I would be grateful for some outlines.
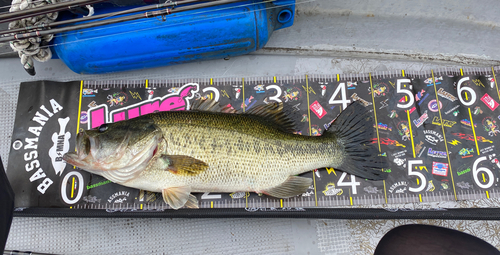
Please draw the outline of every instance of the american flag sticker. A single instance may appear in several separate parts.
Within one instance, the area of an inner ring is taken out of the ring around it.
[[[442,176],[447,176],[448,168],[448,164],[446,163],[437,162],[433,162],[432,170],[432,174]]]
[[[493,98],[486,93],[485,94],[481,99],[481,101],[485,103],[493,112],[499,105]]]
[[[320,119],[326,115],[327,113],[323,107],[317,102],[319,101],[316,101],[310,105],[310,109],[316,114],[319,119]]]

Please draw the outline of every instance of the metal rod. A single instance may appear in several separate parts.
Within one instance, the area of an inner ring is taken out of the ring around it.
[[[78,18],[60,21],[49,23],[42,23],[42,24],[9,30],[0,31],[0,35],[12,33],[17,33],[35,29],[41,29],[74,23],[92,20],[103,18],[107,18],[115,16],[129,14],[137,12],[147,11],[157,9],[169,7],[174,7],[183,4],[187,4],[199,2],[206,2],[206,0],[186,0],[182,1],[169,2],[165,3],[139,7],[128,10],[110,13],[96,15]]]
[[[105,0],[74,0],[76,1],[65,2],[54,4],[47,5],[40,7],[33,8],[25,10],[12,12],[4,14],[0,14],[0,23],[9,22],[21,19],[40,15],[59,11],[69,9],[75,8],[77,6],[88,5],[92,4],[107,1]]]
[[[216,1],[188,6],[179,7],[174,9],[170,9],[168,8],[163,10],[147,12],[113,19],[104,20],[69,26],[66,27],[35,31],[25,33],[6,36],[0,38],[0,42],[7,42],[15,40],[20,40],[35,37],[45,36],[45,35],[61,33],[76,30],[89,28],[99,26],[112,24],[122,22],[135,20],[144,18],[148,18],[160,16],[165,16],[174,13],[198,9],[208,7],[239,2],[247,0],[219,0]]]

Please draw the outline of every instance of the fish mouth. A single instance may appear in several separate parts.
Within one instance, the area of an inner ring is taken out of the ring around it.
[[[97,140],[94,138],[89,137],[85,132],[79,132],[76,138],[76,142],[75,146],[76,152],[69,152],[63,155],[63,160],[70,164],[81,168],[81,167],[86,165],[87,164],[83,161],[91,154],[91,149],[93,145],[97,145]]]

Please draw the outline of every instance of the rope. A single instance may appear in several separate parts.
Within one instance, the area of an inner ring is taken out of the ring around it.
[[[47,36],[18,40],[10,42],[10,45],[13,50],[18,53],[24,69],[31,75],[35,75],[34,60],[41,62],[46,62],[53,56],[49,48],[40,49],[40,45],[45,44],[51,41],[54,35],[47,35]],[[38,25],[44,23],[46,24],[55,21],[58,16],[58,12],[46,14],[14,21],[9,24],[9,29],[26,28],[24,27]],[[55,3],[59,0],[46,0],[42,1],[24,0],[13,0],[9,11],[13,12],[38,7]]]

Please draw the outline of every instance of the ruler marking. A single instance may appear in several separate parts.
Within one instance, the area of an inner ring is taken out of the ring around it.
[[[477,155],[480,155],[480,150],[479,152],[478,144],[477,140],[476,135],[474,124],[471,113],[470,108],[468,108],[469,118],[470,116],[471,125],[474,137],[475,145],[476,145]]]
[[[83,88],[84,81],[82,79],[80,85],[79,103],[78,110],[77,127],[76,134],[80,133],[79,132],[80,127],[81,109],[82,98]],[[76,169],[76,166],[73,166],[74,169]],[[75,147],[75,153],[76,151],[76,145]]]
[[[422,202],[422,198],[421,194],[418,194],[419,200],[421,202]]]
[[[214,202],[212,201],[210,201],[210,208],[214,208]]]
[[[309,88],[308,80],[308,76],[306,73],[305,77],[307,93],[306,92],[307,98],[307,102],[308,116],[309,132],[309,136],[312,136],[311,124],[310,109]],[[317,188],[315,178],[315,174],[313,169],[313,180],[314,190],[315,200],[315,204],[316,208],[318,206],[317,193]]]
[[[276,76],[273,76],[273,79],[274,83],[278,83],[277,82]]]
[[[410,138],[412,146],[413,158],[417,158],[416,157],[414,146],[414,141],[413,137],[412,128],[409,110],[406,110],[407,114],[408,121],[409,125],[408,124],[410,131]]]
[[[449,157],[449,152],[447,144],[449,144],[447,142],[442,115],[440,108],[439,106],[438,109],[441,124],[443,137],[444,138],[444,142],[447,154],[448,165],[450,172],[451,177],[455,200],[458,200],[454,181],[453,176],[451,161]],[[434,73],[432,69],[431,70],[432,77],[435,93],[436,100],[438,107],[440,104],[436,86]]]
[[[246,108],[245,99],[245,93],[244,82],[244,78],[242,78],[242,90],[243,104],[242,103],[243,107],[243,111],[244,113]]]
[[[498,84],[496,78],[495,71],[494,73],[494,69],[492,66],[492,71],[494,82],[496,87],[497,93],[499,99],[500,101],[500,92],[498,88]]]
[[[145,82],[145,88],[148,88],[148,79],[146,79]]]
[[[402,70],[402,76],[405,77],[405,72],[406,71]]]
[[[71,198],[75,197],[74,196],[75,181],[75,177],[73,177],[72,180],[72,185],[71,194]]]
[[[489,200],[490,198],[490,196],[488,191],[486,189],[486,195]],[[483,175],[484,175],[484,174],[483,173]]]
[[[372,93],[371,92],[372,97],[372,101],[374,112],[375,123],[377,138],[377,142],[379,150],[379,154],[381,151],[380,139],[379,135],[378,122],[377,118],[376,105],[374,98],[374,92],[373,94],[374,88],[373,90],[372,76],[370,72],[369,75],[370,86]],[[388,202],[386,188],[386,182],[387,181],[383,180],[384,189],[384,193],[385,203],[387,204]]]

